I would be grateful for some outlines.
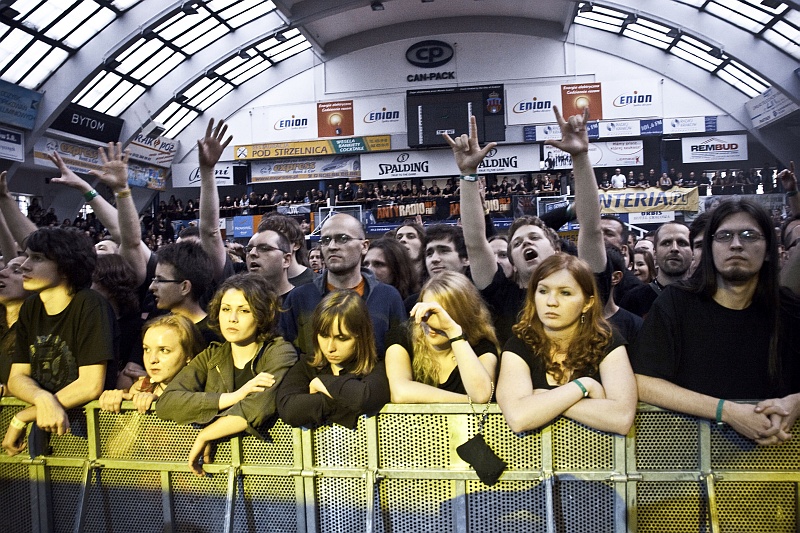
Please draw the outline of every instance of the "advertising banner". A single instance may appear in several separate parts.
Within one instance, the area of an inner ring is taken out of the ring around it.
[[[233,238],[244,238],[252,236],[254,233],[254,221],[252,216],[233,216]]]
[[[354,136],[353,100],[347,100],[345,101],[323,102],[317,104],[317,119],[318,131],[316,137],[331,137]]]
[[[22,131],[15,130],[10,128],[0,127],[0,159],[12,160],[13,161],[24,162],[24,136]]]
[[[552,106],[554,104],[558,105],[561,100],[561,93],[560,86],[556,85],[546,86],[506,86],[507,115],[506,120],[507,125],[542,124],[550,123],[555,121]]]
[[[682,147],[682,163],[688,163],[732,161],[748,160],[747,136],[743,134],[736,135],[719,135],[704,137],[685,137],[681,139]]]
[[[50,125],[50,129],[65,132],[82,137],[99,141],[104,143],[118,141],[124,124],[124,120],[89,109],[72,102]]]
[[[179,141],[161,137],[153,139],[140,134],[126,147],[131,151],[131,159],[132,159],[160,167],[169,168],[171,165],[179,146]]]
[[[658,189],[624,189],[605,191],[600,191],[599,196],[602,213],[643,213],[667,211],[697,211],[699,206],[699,196],[697,188],[676,188],[665,191]]]
[[[402,133],[406,132],[405,109],[405,97],[398,95],[389,95],[380,97],[355,99],[353,103],[354,131],[355,135],[379,135],[397,133]]]
[[[603,119],[620,119],[642,117],[661,117],[663,112],[661,92],[661,84],[659,79],[622,80],[611,80],[602,82],[603,96]]]
[[[780,91],[774,87],[770,87],[765,91],[744,104],[754,127],[761,128],[778,120],[792,113],[800,108]]]
[[[644,157],[644,149],[642,140],[631,140],[629,141],[614,141],[590,143],[589,148],[589,156],[593,166],[598,167],[629,166],[638,166],[643,165]]]
[[[640,121],[636,120],[629,120],[627,121],[619,120],[613,121],[604,121],[599,124],[599,138],[626,137],[637,137],[641,135],[640,125]]]
[[[259,183],[276,181],[313,180],[341,178],[361,178],[359,156],[341,155],[323,157],[299,159],[298,158],[269,160],[251,163],[251,183]]]
[[[676,118],[664,119],[663,126],[663,134],[697,133],[703,133],[708,132],[706,117],[683,117],[681,118]]]
[[[35,122],[38,112],[38,105],[43,96],[42,94],[8,82],[0,79],[0,123],[6,124],[30,130],[34,128]]]
[[[199,188],[201,184],[200,182],[199,165],[196,163],[182,163],[171,165],[172,175],[172,188]],[[229,162],[222,162],[215,165],[215,180],[217,186],[229,186],[234,185],[234,178],[233,165]]]
[[[435,150],[365,154],[361,156],[362,167],[362,177],[369,180],[391,180],[429,177],[434,176],[456,176],[460,173],[453,159],[452,150]]]
[[[593,83],[571,84],[561,85],[561,111],[563,116],[567,117],[578,114],[582,114],[585,107],[589,107],[590,113],[589,120],[599,120],[604,118],[601,83],[597,83]]]
[[[339,139],[274,143],[264,143],[249,145],[238,145],[234,147],[234,156],[236,160],[249,160],[272,159],[291,157],[303,157],[323,155],[354,153],[361,153],[375,151],[388,151],[391,147],[391,138],[388,134],[380,136],[354,137]]]
[[[317,107],[316,103],[299,104],[269,107],[258,111],[264,114],[263,123],[259,117],[254,117],[254,122],[265,126],[260,130],[260,134],[264,135],[267,142],[313,139],[318,137],[317,118]]]
[[[45,167],[55,168],[54,164],[47,158],[46,153],[58,152],[69,169],[79,174],[86,174],[92,170],[102,170],[102,163],[99,158],[97,148],[43,136],[34,144],[34,162]],[[132,186],[144,187],[156,190],[166,190],[166,173],[165,169],[130,161],[128,167],[128,183]]]

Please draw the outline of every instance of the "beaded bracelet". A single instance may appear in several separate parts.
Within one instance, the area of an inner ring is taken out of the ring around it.
[[[131,195],[131,188],[127,188],[120,191],[116,192],[115,191],[115,196],[117,199],[130,197]]]

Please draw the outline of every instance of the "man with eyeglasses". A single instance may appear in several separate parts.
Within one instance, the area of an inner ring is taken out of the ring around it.
[[[208,315],[201,302],[202,299],[212,282],[212,261],[199,243],[191,240],[168,245],[159,249],[154,275],[149,288],[155,300],[157,309],[185,316],[198,326],[206,342],[224,340],[208,326]]]
[[[685,278],[692,263],[692,247],[690,237],[690,229],[684,224],[677,222],[667,222],[659,227],[656,231],[654,237],[655,246],[654,257],[658,270],[656,278],[648,284],[641,284],[627,291],[622,298],[619,305],[625,309],[642,317],[646,316],[654,302],[666,286]]]
[[[314,354],[312,341],[314,333],[311,329],[311,316],[316,306],[328,292],[335,290],[354,290],[364,298],[369,309],[375,335],[378,354],[381,359],[385,351],[385,336],[390,327],[402,322],[405,317],[403,303],[399,293],[394,287],[379,282],[368,269],[362,269],[361,265],[369,244],[362,225],[355,217],[340,213],[327,220],[321,230],[320,243],[326,270],[311,283],[296,287],[283,302],[287,312],[281,315],[280,324],[285,339],[294,343],[300,352],[309,355]]]
[[[641,400],[668,409],[730,425],[739,434],[762,445],[776,444],[791,438],[790,430],[800,411],[800,384],[796,368],[800,355],[800,301],[797,294],[778,285],[777,240],[770,216],[763,207],[752,201],[737,198],[722,202],[710,215],[703,242],[700,263],[689,280],[666,287],[651,308],[632,351],[632,360]],[[736,402],[731,399],[762,400],[758,405]]]
[[[279,297],[282,302],[288,294],[294,287],[288,280],[288,270],[291,263],[292,251],[291,244],[285,235],[271,230],[263,230],[252,236],[245,249],[248,272],[259,274],[266,279],[272,289]]]

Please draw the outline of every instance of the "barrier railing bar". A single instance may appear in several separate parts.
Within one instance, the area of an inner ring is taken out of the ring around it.
[[[173,533],[174,529],[174,508],[173,493],[171,483],[171,473],[168,471],[161,471],[160,476],[163,523],[163,533]]]

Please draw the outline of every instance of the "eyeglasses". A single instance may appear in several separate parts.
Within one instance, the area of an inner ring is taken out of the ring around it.
[[[722,243],[727,243],[733,240],[734,235],[738,235],[740,242],[745,242],[750,243],[758,241],[764,238],[763,234],[755,230],[746,229],[746,230],[731,231],[725,230],[718,231],[712,235],[714,241]]]
[[[260,254],[264,254],[273,251],[277,250],[283,253],[290,253],[284,251],[279,248],[266,244],[260,244],[256,245],[249,245],[245,247],[245,253],[250,254],[254,249]]]
[[[181,283],[187,280],[174,280],[166,279],[155,277],[154,279],[153,277],[151,284],[176,283]]]
[[[330,246],[332,241],[339,245],[344,245],[351,241],[358,240],[364,240],[364,239],[353,237],[346,234],[339,234],[337,235],[329,236],[325,236],[321,237],[319,242],[321,246],[326,247]]]

